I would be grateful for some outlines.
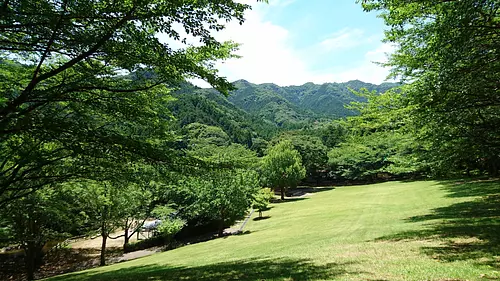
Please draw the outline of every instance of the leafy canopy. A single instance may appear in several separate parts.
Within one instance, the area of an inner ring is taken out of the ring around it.
[[[244,12],[250,6],[229,0],[197,1],[127,0],[123,1],[10,0],[0,6],[0,137],[0,206],[7,201],[22,197],[42,187],[78,179],[107,180],[119,179],[134,172],[133,163],[161,166],[169,170],[183,171],[192,163],[175,150],[177,139],[170,129],[171,118],[166,106],[171,99],[168,90],[189,76],[206,80],[224,94],[233,86],[223,78],[218,76],[213,61],[230,57],[237,46],[230,42],[217,42],[211,34],[224,28],[224,23],[233,19],[242,23]],[[200,41],[196,46],[185,44],[183,48],[175,48],[189,36]]]
[[[296,185],[299,181],[305,177],[305,169],[302,165],[302,160],[299,152],[295,150],[291,142],[284,140],[269,149],[268,154],[262,159],[262,172],[266,181],[269,186],[282,188]]]
[[[410,102],[415,108],[413,114],[418,127],[422,128],[423,137],[432,143],[428,159],[441,171],[464,169],[468,170],[477,169],[494,174],[498,173],[500,166],[500,117],[500,106],[498,82],[500,78],[500,64],[498,51],[500,47],[500,3],[496,0],[453,0],[445,1],[423,0],[363,0],[362,5],[367,11],[379,11],[388,28],[384,41],[395,44],[396,50],[387,64],[393,68],[392,75],[400,77],[411,83],[406,92]]]

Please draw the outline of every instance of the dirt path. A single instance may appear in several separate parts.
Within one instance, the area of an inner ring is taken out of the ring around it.
[[[118,257],[112,260],[113,264],[115,262],[122,262],[139,258],[151,255],[156,253],[161,252],[161,248],[159,247],[155,248],[151,248],[149,249],[136,251],[123,254],[121,257]]]
[[[102,239],[101,235],[96,237],[88,238],[84,238],[69,242],[69,247],[76,249],[86,249],[93,248],[100,249],[102,243]],[[124,241],[124,237],[120,237],[116,239],[107,239],[106,243],[106,247],[115,248],[123,247]],[[123,231],[119,231],[121,232],[116,232],[110,235],[112,237],[116,237],[120,235],[123,235]],[[135,234],[131,237],[130,242],[137,242],[137,235]]]

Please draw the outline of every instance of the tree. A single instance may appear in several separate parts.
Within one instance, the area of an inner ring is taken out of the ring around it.
[[[133,234],[150,213],[152,209],[151,199],[151,195],[149,191],[143,189],[136,185],[132,184],[125,186],[120,186],[120,182],[104,182],[100,183],[94,182],[86,182],[79,186],[85,194],[88,203],[87,207],[88,212],[93,212],[92,221],[91,219],[93,231],[98,230],[102,240],[100,259],[100,266],[106,265],[106,250],[107,238],[116,239],[120,237],[124,237],[124,248]],[[115,237],[111,235],[118,229],[123,229],[124,233]],[[129,228],[135,225],[135,229],[130,234]]]
[[[332,148],[336,146],[340,143],[345,140],[346,130],[345,125],[342,121],[338,120],[330,122],[329,123],[320,128],[319,127],[319,131],[318,135],[322,138],[323,144],[329,148]]]
[[[204,184],[204,188],[200,188],[200,200],[202,210],[210,213],[212,218],[219,221],[218,233],[219,237],[223,235],[223,231],[225,226],[233,224],[237,220],[243,218],[245,214],[251,206],[254,195],[260,188],[256,172],[243,170],[229,171],[222,171],[216,171],[210,174],[210,180]]]
[[[218,75],[212,61],[229,57],[236,46],[232,43],[220,43],[213,38],[212,32],[225,28],[220,22],[235,19],[241,23],[245,11],[249,6],[228,0],[212,1],[164,1],[154,0],[100,1],[86,0],[77,2],[64,0],[52,1],[5,0],[0,9],[0,31],[2,38],[0,45],[0,143],[1,147],[0,180],[0,204],[22,197],[42,187],[77,179],[105,180],[114,174],[129,169],[128,164],[136,159],[159,162],[172,168],[188,165],[179,154],[171,149],[175,137],[166,133],[170,117],[164,105],[170,98],[167,90],[188,77],[197,77],[205,80],[225,94],[233,86]],[[185,42],[186,35],[200,40],[199,46],[174,49],[171,44],[176,41]]]
[[[242,218],[246,212],[251,206],[254,195],[258,190],[260,186],[258,180],[257,174],[249,168],[259,163],[255,153],[238,144],[223,145],[219,146],[213,143],[195,139],[194,142],[196,144],[188,154],[206,163],[210,168],[197,178],[191,178],[186,182],[192,185],[195,192],[196,203],[191,207],[198,210],[197,212],[205,215],[209,220],[213,219],[219,222],[218,229],[218,235],[222,237],[224,227],[233,223],[238,219]]]
[[[348,133],[344,141],[328,153],[328,162],[332,173],[337,179],[360,180],[376,180],[381,173],[385,176],[408,176],[423,171],[426,165],[420,160],[425,151],[423,142],[417,138],[418,130],[412,120],[413,107],[408,105],[408,100],[401,88],[380,94],[363,90],[356,94],[366,97],[366,102],[352,102],[349,108],[360,113],[356,116],[348,117],[345,123]]]
[[[287,140],[291,142],[294,149],[298,151],[301,157],[302,163],[306,171],[306,176],[315,180],[317,184],[319,184],[320,176],[319,170],[325,169],[328,160],[327,155],[327,148],[322,142],[320,138],[316,136],[308,135],[297,133],[286,133],[288,134],[283,134],[278,138],[281,140]]]
[[[296,185],[299,181],[305,177],[305,169],[302,165],[302,161],[299,153],[293,147],[292,143],[289,141],[282,141],[270,148],[268,154],[262,159],[262,173],[268,185],[280,189],[281,199],[284,200],[285,191],[288,187]]]
[[[253,204],[253,208],[257,209],[259,213],[259,218],[262,218],[262,212],[266,210],[268,210],[269,206],[270,200],[274,198],[274,194],[270,188],[263,188],[259,190],[259,191],[255,196]]]
[[[210,144],[218,146],[225,146],[229,145],[230,141],[229,137],[221,128],[198,123],[191,123],[184,128],[187,132],[187,136],[189,140],[189,145],[194,147],[195,146],[204,146]]]
[[[36,271],[43,261],[43,254],[42,249],[47,242],[78,235],[85,234],[91,230],[91,220],[93,213],[86,208],[87,201],[88,197],[85,196],[78,190],[73,189],[72,186],[66,185],[56,189],[46,188],[40,189],[20,199],[7,203],[5,210],[0,211],[0,220],[7,233],[3,233],[3,238],[7,238],[12,243],[18,243],[23,249],[25,253],[25,267],[28,280],[33,280]]]
[[[498,51],[500,44],[499,3],[495,0],[476,1],[472,0],[433,1],[401,0],[363,0],[362,5],[368,11],[379,11],[389,28],[386,32],[385,42],[394,43],[397,48],[387,64],[393,68],[392,77],[398,76],[410,83],[405,92],[414,108],[413,115],[418,127],[422,128],[422,136],[431,143],[427,162],[435,164],[434,168],[443,172],[461,169],[479,169],[493,175],[497,174],[500,168],[500,106],[498,82],[500,78]]]

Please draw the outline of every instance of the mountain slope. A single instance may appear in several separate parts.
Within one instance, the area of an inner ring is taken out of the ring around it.
[[[177,100],[170,102],[168,107],[176,119],[178,127],[182,127],[195,122],[222,128],[231,138],[233,142],[244,144],[250,147],[254,138],[259,137],[270,138],[277,132],[278,128],[275,124],[257,117],[239,108],[227,100],[227,98],[215,90],[209,89],[200,89],[190,84],[182,85],[180,90],[174,92],[173,95]]]
[[[343,106],[353,101],[361,101],[364,99],[352,93],[349,89],[358,90],[365,88],[371,91],[384,92],[393,87],[398,86],[398,84],[392,83],[385,83],[380,85],[376,85],[355,80],[344,83],[327,83],[320,85],[309,83],[299,86],[290,86],[282,87],[269,83],[259,85],[250,83],[244,80],[239,80],[233,83],[238,89],[230,93],[228,100],[240,108],[248,112],[259,116],[275,123],[279,126],[283,126],[287,124],[301,123],[322,118],[334,119],[356,114]]]
[[[281,130],[299,129],[317,121],[326,121],[356,114],[343,106],[353,101],[359,101],[364,99],[350,92],[349,88],[357,90],[364,88],[382,93],[398,84],[388,83],[377,85],[357,81],[351,81],[344,83],[328,83],[320,85],[309,83],[299,86],[293,86],[281,87],[271,83],[261,84],[255,84],[242,80],[233,82],[237,89],[233,91],[226,97],[213,89],[202,89],[187,83],[172,94],[177,99],[169,104],[169,108],[177,121],[177,125],[181,127],[196,122],[221,128],[231,137],[232,141],[251,147],[254,139],[259,138],[269,139]]]

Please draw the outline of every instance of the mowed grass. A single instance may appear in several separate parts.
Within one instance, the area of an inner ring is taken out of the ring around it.
[[[247,233],[182,247],[177,249],[124,263],[53,278],[52,280],[198,280],[206,281],[231,280],[490,280],[500,278],[500,249],[499,245],[500,227],[500,183],[496,181],[463,183],[449,182],[423,181],[419,182],[390,182],[370,185],[341,187],[323,190],[306,197],[275,204],[265,214],[269,219],[250,221],[245,228]]]

